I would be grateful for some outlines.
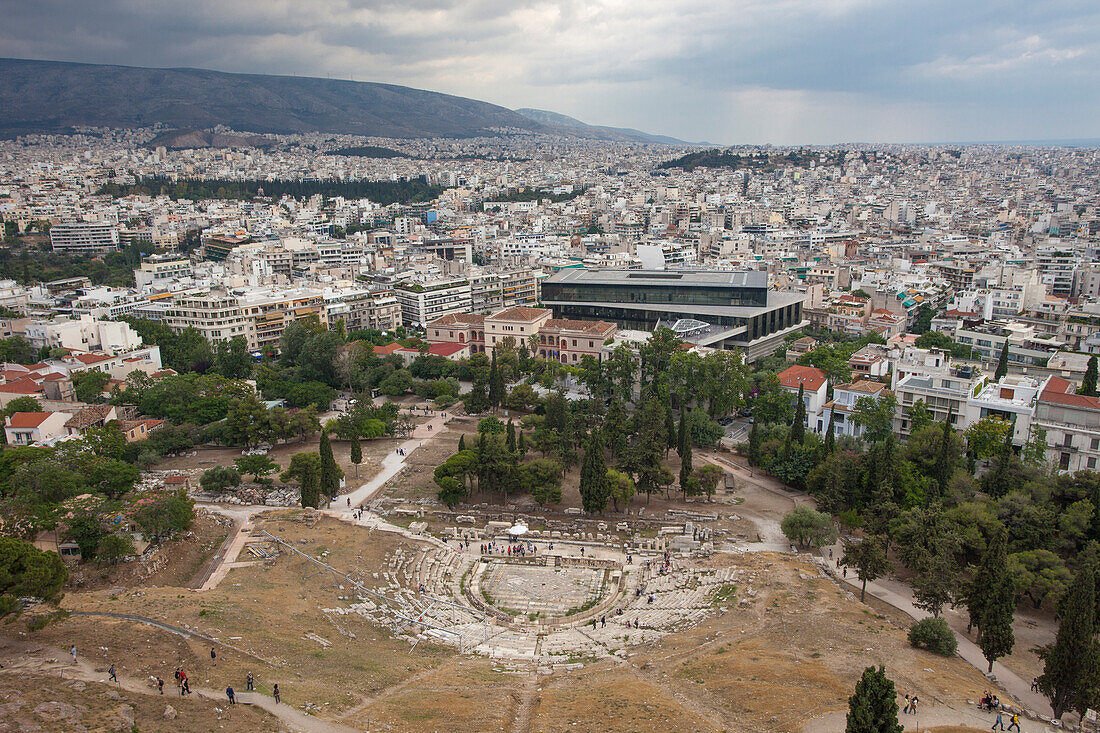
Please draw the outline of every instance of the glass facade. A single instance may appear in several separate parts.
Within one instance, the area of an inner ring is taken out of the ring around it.
[[[627,302],[622,305],[599,305],[574,302],[552,305],[555,317],[588,320],[601,320],[613,322],[625,329],[640,330],[652,330],[659,321],[668,322],[687,317],[685,313],[666,311],[654,307],[644,308],[631,308]],[[798,324],[802,320],[801,303],[795,303],[763,311],[758,314],[746,317],[740,316],[702,315],[691,316],[713,325],[728,328],[745,327],[746,331],[743,336],[734,337],[736,341],[749,342]],[[543,296],[548,301],[557,299]]]
[[[562,283],[544,282],[542,286],[542,300],[549,301],[634,303],[654,305],[660,304],[759,307],[767,306],[767,288],[735,286],[699,286],[680,282],[663,285],[648,283]],[[646,279],[655,279],[651,274]]]

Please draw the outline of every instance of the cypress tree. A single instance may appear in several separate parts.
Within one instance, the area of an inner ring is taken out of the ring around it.
[[[749,438],[748,460],[750,465],[754,466],[759,465],[762,442],[762,436],[759,431],[757,422],[754,420],[750,429]]]
[[[676,425],[673,414],[672,409],[670,404],[666,404],[665,409],[665,416],[666,458],[669,450],[677,446],[677,434]]]
[[[489,405],[495,409],[501,404],[504,394],[504,383],[498,366],[496,352],[494,351],[492,358],[490,372],[488,390],[488,397]]]
[[[525,435],[521,430],[518,434],[517,445],[517,455],[520,460],[524,458],[527,451],[527,445]]]
[[[1089,358],[1086,370],[1081,387],[1077,393],[1088,396],[1098,396],[1097,388],[1098,372],[1097,357],[1094,355]]]
[[[326,498],[331,499],[338,495],[339,488],[339,481],[342,473],[335,461],[329,437],[327,431],[322,430],[320,439],[319,452],[321,458],[320,491]]]
[[[1008,369],[1009,344],[1007,336],[999,355],[998,362],[995,373],[995,379],[998,381],[1007,375]]]
[[[824,441],[824,455],[827,456],[831,455],[835,450],[835,436],[834,432],[835,410],[830,412],[830,417]]]
[[[1100,651],[1095,637],[1096,623],[1095,580],[1096,570],[1094,556],[1090,552],[1090,557],[1082,564],[1059,606],[1060,622],[1055,642],[1038,651],[1045,669],[1038,679],[1039,690],[1050,700],[1055,719],[1070,710],[1077,710],[1083,714],[1088,707],[1096,707],[1096,690],[1100,688]]]
[[[679,482],[681,490],[687,497],[692,479],[692,468],[693,460],[690,434],[684,414],[681,411],[681,416],[679,424],[679,430],[677,451],[681,459],[681,465],[679,475]]]
[[[356,436],[351,443],[350,452],[350,460],[355,466],[356,478],[358,478],[358,468],[362,461],[362,451],[359,438]]]
[[[941,441],[935,467],[935,479],[941,496],[945,495],[951,472],[951,435],[953,431],[951,424],[954,415],[953,407],[950,407],[943,427]]]
[[[1010,653],[1014,645],[1012,623],[1015,607],[1015,589],[1007,568],[1007,536],[1005,531],[999,530],[990,540],[971,585],[967,604],[971,622],[976,622],[979,629],[979,646],[988,662],[990,673],[995,660]]]
[[[897,720],[898,709],[894,682],[886,677],[884,667],[880,666],[877,670],[873,667],[867,667],[856,686],[854,695],[849,698],[849,711],[847,717],[846,733],[903,733],[903,728]]]
[[[806,409],[804,398],[804,385],[800,383],[794,417],[791,427],[790,434],[790,442],[795,445],[801,445],[804,437],[805,431]]]
[[[581,469],[579,490],[581,495],[583,509],[587,513],[595,513],[603,511],[609,497],[609,490],[607,476],[607,468],[603,453],[603,445],[599,429],[593,429],[585,445],[585,453]]]
[[[460,452],[466,450],[465,439],[464,433],[460,437],[458,444],[458,451]]]
[[[517,451],[516,433],[513,421],[510,419],[507,424],[506,447],[510,454],[515,455]]]

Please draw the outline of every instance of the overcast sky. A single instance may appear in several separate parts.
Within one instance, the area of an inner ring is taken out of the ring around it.
[[[164,67],[187,66],[242,72],[327,76],[394,83],[477,98],[512,108],[536,106],[588,121],[725,144],[955,141],[1100,137],[1100,2],[1094,0],[265,0],[0,0],[0,56]]]

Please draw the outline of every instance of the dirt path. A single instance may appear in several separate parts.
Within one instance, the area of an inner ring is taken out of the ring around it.
[[[68,653],[62,650],[5,640],[4,651],[19,650],[20,654],[17,661],[8,663],[0,673],[27,672],[43,673],[68,679],[77,679],[88,682],[108,682],[106,673],[96,671],[91,663],[80,657],[74,665]],[[276,704],[273,699],[259,693],[240,692],[235,695],[239,703],[254,705],[273,715],[293,730],[303,733],[354,733],[354,729],[313,717],[287,704]],[[117,685],[120,689],[131,693],[161,697],[149,678],[134,678],[119,673]],[[192,686],[192,693],[200,697],[228,704],[224,690],[215,690]],[[167,693],[162,697],[180,705],[180,697]]]
[[[983,730],[990,729],[995,720],[995,714],[982,711],[975,708],[958,708],[942,705],[931,707],[921,707],[916,715],[906,715],[901,713],[905,700],[899,700],[899,721],[906,731],[926,731],[933,727],[968,727]],[[846,728],[846,711],[836,711],[808,721],[803,729],[803,733],[843,733]],[[1055,730],[1051,727],[1021,718],[1022,730],[1028,733],[1047,733]],[[1003,719],[1006,729],[1010,721],[1010,716],[1004,713]]]
[[[530,733],[532,722],[532,716],[538,694],[539,676],[536,669],[532,669],[525,678],[522,685],[516,692],[518,704],[511,728],[512,733]]]
[[[812,498],[804,494],[791,491],[770,476],[758,475],[729,460],[714,455],[700,455],[703,459],[722,468],[737,478],[744,501],[738,508],[739,513],[757,523],[762,542],[747,544],[746,550],[767,549],[788,553],[790,547],[779,526],[782,516],[797,504],[814,505]],[[911,588],[903,582],[889,579],[868,582],[867,594],[919,620],[931,615],[915,606]],[[993,669],[998,685],[1029,710],[1046,713],[1049,709],[1049,703],[1044,696],[1030,691],[1030,683],[1002,664],[996,663]],[[984,674],[989,667],[979,648],[965,635],[957,631],[958,655]],[[861,584],[852,573],[846,579],[836,573],[835,565],[824,557],[830,548],[837,558],[843,553],[840,544],[822,550],[821,561],[834,577],[857,591]]]

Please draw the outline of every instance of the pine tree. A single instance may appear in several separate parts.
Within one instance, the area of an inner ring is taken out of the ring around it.
[[[1000,353],[995,373],[995,379],[998,381],[1007,375],[1008,370],[1009,344],[1007,336]]]
[[[510,454],[515,455],[517,451],[516,430],[513,421],[510,419],[507,424],[506,443],[506,448]]]
[[[342,476],[342,472],[336,463],[327,431],[322,430],[320,439],[319,452],[321,458],[320,489],[321,494],[330,500],[339,494],[339,480]]]
[[[1100,651],[1096,640],[1095,563],[1091,558],[1083,563],[1059,606],[1060,624],[1054,643],[1041,649],[1038,654],[1044,663],[1044,671],[1038,679],[1039,690],[1050,700],[1055,719],[1071,709],[1082,713],[1089,707],[1097,708],[1096,690],[1100,689]]]
[[[854,695],[849,698],[849,711],[847,717],[846,733],[903,733],[903,728],[897,719],[898,709],[894,682],[885,675],[884,667],[880,666],[877,670],[873,667],[866,668],[861,679],[856,686]]]
[[[1078,394],[1089,396],[1098,396],[1097,388],[1098,370],[1097,357],[1094,355],[1089,358],[1086,370],[1081,387],[1078,391]]]
[[[581,495],[583,509],[587,513],[597,513],[603,511],[609,498],[609,489],[607,475],[607,468],[603,453],[603,445],[599,429],[594,429],[591,433],[585,446],[585,453],[581,469],[579,490]]]
[[[800,383],[799,388],[794,417],[791,427],[790,434],[790,443],[794,445],[801,445],[804,437],[805,431],[806,409],[804,395],[804,385]]]
[[[494,409],[501,405],[504,395],[504,386],[503,379],[498,366],[496,352],[494,351],[492,358],[489,378],[488,393],[488,397],[489,405]]]
[[[827,456],[831,455],[835,450],[835,434],[834,430],[835,414],[835,410],[830,412],[830,417],[824,441],[824,455]]]
[[[359,466],[362,462],[362,451],[360,441],[358,437],[355,437],[352,441],[350,449],[350,460],[355,466],[356,478],[358,478],[358,470]]]

